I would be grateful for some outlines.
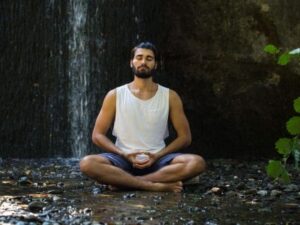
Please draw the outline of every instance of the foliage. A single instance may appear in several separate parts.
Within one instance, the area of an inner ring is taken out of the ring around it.
[[[292,154],[295,162],[295,169],[299,171],[300,153],[300,116],[292,116],[286,123],[286,128],[290,135],[294,136],[291,138],[280,138],[276,141],[275,146],[278,153],[282,156],[282,160],[270,160],[266,168],[267,174],[274,179],[279,180],[285,183],[289,183],[291,180],[291,178],[286,167],[287,160],[289,159]],[[295,49],[291,51],[283,51],[274,45],[270,44],[264,47],[264,51],[268,53],[277,57],[277,64],[282,65],[286,65],[294,58],[300,58],[300,48]],[[300,97],[298,97],[294,102],[293,106],[296,113],[300,113]]]
[[[277,59],[277,63],[280,65],[286,65],[294,58],[300,58],[300,48],[297,48],[290,51],[284,51],[280,49],[274,45],[272,44],[270,44],[264,47],[264,51],[272,55],[274,55],[278,57]]]
[[[282,160],[270,160],[266,168],[268,175],[273,178],[288,183],[290,182],[290,176],[287,170],[286,165],[287,161],[291,155],[294,157],[295,165],[295,169],[299,170],[300,154],[300,116],[293,116],[287,121],[286,126],[287,131],[294,137],[290,138],[280,138],[276,141],[275,146],[278,153],[282,156]],[[300,113],[300,97],[294,100],[294,108],[297,113]]]

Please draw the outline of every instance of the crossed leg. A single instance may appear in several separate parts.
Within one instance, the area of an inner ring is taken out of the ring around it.
[[[199,156],[190,154],[184,154],[186,155],[181,155],[174,158],[169,165],[164,167],[156,172],[139,177],[134,176],[123,170],[119,168],[112,165],[109,160],[101,156],[97,155],[90,155],[83,158],[80,163],[80,170],[85,174],[101,183],[109,184],[115,186],[123,188],[131,188],[150,191],[157,191],[182,192],[182,180],[195,176],[202,172],[205,168],[205,163],[203,159]]]
[[[193,154],[183,154],[178,156],[177,156],[173,159],[169,165],[164,167],[159,170],[149,174],[142,176],[141,178],[148,181],[157,182],[168,182],[183,181],[196,176],[198,175],[205,170],[206,166],[206,164],[204,160],[201,156]]]

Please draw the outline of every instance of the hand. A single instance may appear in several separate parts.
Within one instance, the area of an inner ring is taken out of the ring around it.
[[[149,152],[143,152],[138,154],[137,155],[136,153],[135,158],[133,162],[133,167],[140,169],[142,169],[150,167],[156,160],[156,158],[154,154]],[[148,158],[144,160],[140,160],[136,157],[140,154],[144,154],[144,155],[148,156]]]
[[[135,168],[142,169],[149,167],[156,161],[156,158],[154,154],[149,152],[141,151],[134,151],[136,152],[128,153],[124,154],[124,156],[127,160],[131,162],[133,167]],[[148,156],[149,156],[149,158],[141,161],[136,158],[138,154],[144,154]]]

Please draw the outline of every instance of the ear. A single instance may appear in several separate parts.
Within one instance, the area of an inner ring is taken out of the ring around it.
[[[132,68],[133,67],[132,62],[132,60],[130,60],[130,67]]]
[[[158,63],[156,61],[154,68],[157,69],[158,65]]]

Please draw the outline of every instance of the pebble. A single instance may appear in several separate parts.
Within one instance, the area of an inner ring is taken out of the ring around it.
[[[257,192],[257,190],[253,188],[251,189],[244,190],[246,191],[244,193],[247,195],[256,194]]]
[[[296,203],[285,203],[284,206],[284,208],[289,209],[298,209],[299,208],[300,210],[300,205]]]
[[[32,183],[27,176],[21,176],[18,180],[18,184],[22,186],[28,186],[32,184]]]
[[[276,197],[282,195],[282,191],[278,190],[272,190],[270,195],[273,197]]]
[[[62,198],[56,195],[55,194],[52,198],[53,201],[56,202],[62,200]]]
[[[213,187],[212,189],[211,187],[211,192],[215,194],[220,194],[222,190],[220,189],[222,188],[217,187]]]
[[[296,192],[300,189],[299,188],[298,186],[294,184],[290,184],[289,186],[288,184],[284,190],[286,192]]]
[[[126,199],[130,199],[136,197],[136,194],[134,193],[128,193],[124,195],[123,196],[124,201]]]
[[[55,189],[54,190],[50,190],[49,189],[48,194],[63,194],[64,191],[60,189]]]
[[[83,211],[84,214],[91,214],[92,213],[92,209],[90,208],[85,208]]]
[[[103,193],[102,192],[101,188],[96,187],[92,189],[92,193],[95,195]]]
[[[32,212],[37,212],[42,210],[45,205],[45,203],[38,201],[34,201],[30,203],[29,202],[28,209]]]
[[[58,182],[56,186],[60,188],[63,188],[64,187],[64,183],[62,182]]]
[[[15,224],[18,225],[26,225],[28,224],[22,221],[19,221]]]
[[[268,191],[264,190],[260,190],[256,192],[258,193],[257,194],[263,197],[268,195]]]
[[[271,213],[272,211],[273,210],[269,207],[265,207],[267,208],[262,208],[258,209],[258,212],[263,213]]]

